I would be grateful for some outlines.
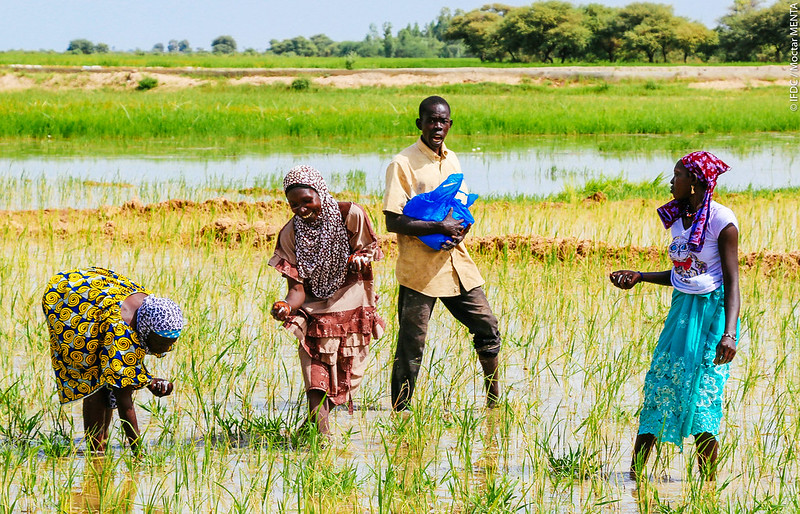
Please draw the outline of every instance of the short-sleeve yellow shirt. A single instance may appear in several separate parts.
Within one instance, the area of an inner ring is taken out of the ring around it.
[[[398,252],[396,275],[399,284],[431,297],[447,297],[460,295],[460,284],[467,290],[483,285],[484,281],[469,255],[463,242],[447,252],[432,249],[413,236],[397,234]],[[383,202],[383,211],[401,214],[406,203],[415,195],[432,191],[453,173],[462,173],[457,156],[442,144],[442,156],[435,154],[421,139],[395,156],[386,171],[386,187]]]

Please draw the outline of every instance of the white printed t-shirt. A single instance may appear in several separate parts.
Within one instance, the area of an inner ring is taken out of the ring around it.
[[[672,285],[679,291],[690,294],[706,294],[719,288],[723,283],[722,267],[718,243],[719,233],[731,223],[738,228],[738,222],[733,212],[728,208],[712,200],[709,209],[709,219],[706,231],[704,245],[701,252],[695,253],[688,249],[688,240],[691,234],[691,227],[684,229],[682,220],[678,219],[671,227],[671,234],[673,238],[668,249],[669,256],[674,265],[671,274]]]

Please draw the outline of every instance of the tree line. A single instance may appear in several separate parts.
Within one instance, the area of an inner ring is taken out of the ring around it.
[[[565,1],[549,0],[534,3],[524,7],[511,7],[501,4],[489,4],[478,9],[453,16],[444,37],[463,41],[471,53],[486,61],[542,62],[567,61],[673,61],[679,59],[686,62],[692,55],[704,60],[733,61],[780,61],[790,50],[790,1],[780,0],[768,7],[759,7],[759,0],[736,0],[714,29],[675,14],[671,5],[646,2],[637,2],[617,8],[595,3],[577,7]]]
[[[675,14],[671,5],[637,1],[622,7],[611,7],[596,3],[578,6],[562,0],[543,0],[519,8],[495,2],[470,11],[442,9],[438,17],[426,25],[410,24],[394,33],[391,22],[384,23],[381,31],[373,24],[363,40],[336,42],[324,34],[270,41],[266,54],[290,56],[326,57],[403,57],[428,58],[479,57],[482,61],[505,62],[546,62],[641,61],[656,62],[687,61],[691,58],[706,61],[782,61],[790,50],[790,0],[780,0],[763,8],[760,0],[736,0],[713,30],[700,23]],[[100,53],[109,51],[107,45],[80,39],[71,41],[67,51],[77,53]],[[219,54],[237,54],[237,44],[232,36],[222,35],[211,41],[211,52]],[[153,46],[152,53],[189,53],[193,51],[187,40],[173,40],[165,47],[161,42]],[[240,53],[258,54],[254,49],[249,48]],[[193,52],[205,52],[200,47]]]

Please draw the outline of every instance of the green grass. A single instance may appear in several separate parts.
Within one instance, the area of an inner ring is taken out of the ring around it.
[[[697,134],[720,135],[798,131],[800,122],[787,107],[778,87],[722,92],[693,90],[684,83],[667,83],[653,90],[641,82],[615,83],[599,90],[596,82],[578,81],[565,87],[483,84],[430,87],[338,89],[324,88],[296,91],[286,87],[227,86],[220,83],[179,91],[40,90],[0,93],[0,139],[4,142],[49,141],[102,142],[133,148],[159,141],[166,145],[215,146],[227,148],[262,145],[268,148],[290,146],[301,140],[306,147],[318,144],[381,147],[380,141],[416,135],[413,123],[420,98],[435,93],[447,97],[453,109],[453,134],[471,140],[496,137],[523,138],[542,135],[596,135],[633,134],[693,136]]]
[[[0,327],[0,509],[7,511],[72,511],[84,506],[97,511],[232,512],[456,512],[603,512],[607,511],[684,512],[796,511],[800,473],[795,410],[800,400],[800,373],[797,365],[800,282],[796,268],[742,267],[742,337],[726,393],[722,467],[716,486],[702,486],[697,477],[689,444],[683,455],[668,446],[650,463],[654,481],[640,486],[624,481],[645,372],[669,303],[669,288],[645,286],[626,292],[612,288],[606,274],[615,267],[656,270],[668,266],[667,258],[649,259],[632,252],[616,259],[603,254],[537,256],[523,250],[471,252],[487,281],[486,292],[503,329],[503,397],[500,408],[487,412],[468,332],[441,307],[434,312],[412,415],[406,419],[388,414],[388,385],[397,327],[393,252],[375,267],[380,314],[387,320],[387,334],[372,343],[368,370],[355,402],[378,410],[334,411],[335,439],[325,448],[296,441],[293,430],[305,416],[296,340],[268,316],[270,303],[285,292],[286,282],[266,264],[273,244],[255,246],[250,239],[222,241],[201,234],[203,226],[223,217],[278,227],[289,217],[286,203],[230,207],[223,203],[134,211],[120,208],[131,196],[152,197],[167,187],[169,197],[202,201],[222,194],[211,185],[154,184],[130,188],[57,178],[50,181],[19,179],[0,184],[11,204],[39,197],[94,197],[107,207],[94,211],[5,212],[0,227]],[[95,460],[82,454],[80,404],[59,409],[56,402],[46,329],[39,305],[43,284],[55,270],[83,264],[106,265],[127,273],[153,291],[180,301],[189,324],[174,351],[163,359],[146,358],[153,374],[176,379],[175,394],[159,400],[141,391],[135,396],[147,453],[139,461],[123,448],[119,423],[112,425],[113,453]],[[649,184],[632,184],[600,179],[581,194],[600,189],[617,200],[585,204],[578,194],[557,203],[550,199],[482,200],[475,206],[476,223],[468,239],[516,234],[583,238],[615,245],[665,246],[669,239],[652,210],[666,195]],[[728,194],[720,189],[720,199],[740,216],[743,252],[795,250],[800,201],[798,190]],[[379,212],[380,198],[361,197],[373,216]],[[375,230],[386,233],[380,216]]]
[[[289,57],[269,55],[217,55],[209,53],[183,54],[141,54],[116,52],[104,54],[79,55],[53,52],[0,51],[0,65],[83,66],[164,67],[241,68],[309,68],[344,69],[346,57]],[[682,63],[610,62],[526,63],[483,63],[477,58],[405,58],[355,57],[353,69],[396,68],[426,68],[467,67],[540,67],[579,66],[662,66],[685,65]],[[722,65],[763,65],[763,63],[712,63],[694,62],[689,65],[715,66]]]

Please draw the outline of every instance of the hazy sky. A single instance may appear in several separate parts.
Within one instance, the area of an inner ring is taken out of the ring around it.
[[[115,50],[151,49],[156,42],[166,44],[171,39],[188,40],[193,48],[200,47],[210,49],[211,42],[217,35],[233,35],[240,51],[250,47],[261,51],[267,49],[269,40],[324,33],[336,41],[363,39],[373,22],[379,29],[386,20],[392,23],[394,32],[410,23],[423,24],[435,19],[442,8],[470,10],[492,1],[488,0],[304,0],[275,1],[271,0],[168,0],[164,1],[144,0],[130,1],[114,0],[0,0],[0,50],[19,49],[33,50],[44,49],[64,51],[72,39],[82,38],[105,43]],[[714,27],[718,18],[726,13],[733,0],[674,0],[659,2],[673,5],[675,13]],[[634,0],[593,0],[607,5],[625,6]],[[528,5],[533,2],[512,0],[504,3],[515,6]]]

